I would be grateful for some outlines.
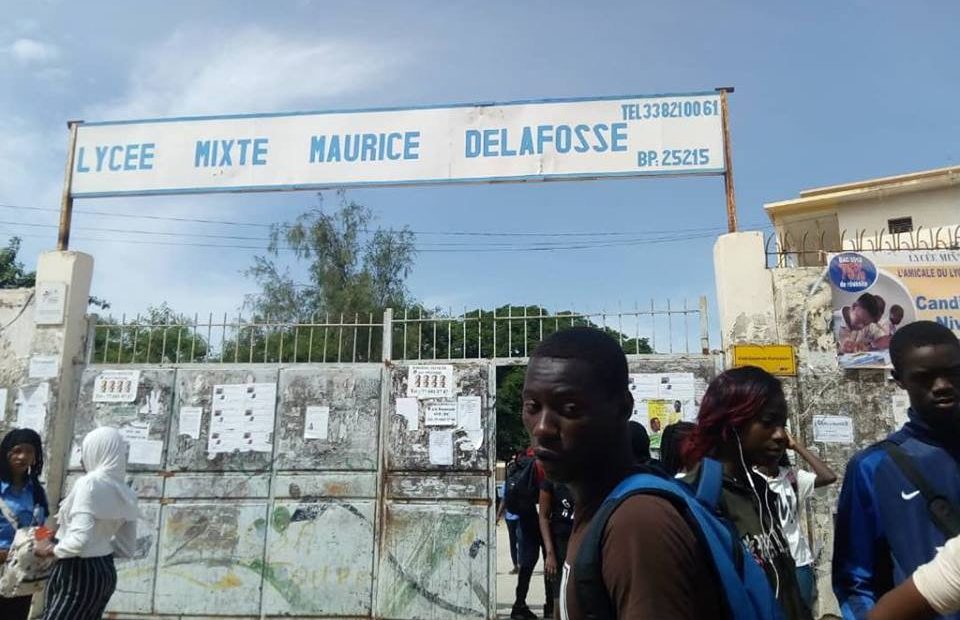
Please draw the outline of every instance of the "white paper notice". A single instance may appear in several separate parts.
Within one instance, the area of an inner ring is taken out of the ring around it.
[[[6,414],[6,407],[8,395],[8,391],[7,388],[0,388],[0,421],[5,420]]]
[[[457,399],[457,426],[468,431],[478,431],[482,429],[481,421],[482,415],[482,400],[480,396],[462,396]]]
[[[34,322],[39,325],[61,325],[64,320],[66,293],[66,283],[60,282],[36,283],[36,302],[34,316]]]
[[[686,400],[695,398],[695,378],[693,373],[675,373],[661,376],[660,381],[660,398],[665,399]]]
[[[119,432],[129,444],[135,441],[148,439],[149,435],[149,424],[141,423],[133,423],[120,428]]]
[[[450,400],[437,400],[435,401],[427,401],[425,404],[425,426],[455,426],[457,422],[458,406],[456,401]]]
[[[159,440],[138,439],[129,441],[129,454],[128,461],[134,464],[157,465],[161,464],[162,459],[163,441]]]
[[[59,358],[56,356],[34,356],[30,358],[29,367],[29,378],[34,378],[45,379],[54,378],[58,375],[59,367]]]
[[[454,394],[453,365],[416,365],[409,367],[407,393],[407,397],[426,398],[451,398]]]
[[[325,440],[328,438],[328,433],[330,409],[329,406],[307,406],[305,415],[304,439]]]
[[[438,465],[453,465],[453,431],[431,431],[429,435],[429,459],[431,464]]]
[[[894,420],[897,428],[902,427],[908,420],[908,413],[910,406],[909,395],[903,391],[897,391],[891,398],[891,406]]]
[[[180,407],[178,428],[180,435],[186,435],[191,438],[199,440],[202,418],[203,407]]]
[[[93,402],[111,402],[128,403],[136,400],[140,379],[140,370],[104,370],[97,377],[94,384],[94,389],[92,398]]]
[[[45,382],[34,386],[19,388],[16,401],[17,405],[17,418],[16,427],[21,428],[30,428],[40,433],[44,432],[44,426],[49,398],[49,385]]]
[[[419,401],[415,398],[408,398],[400,397],[396,399],[396,413],[407,420],[406,431],[414,431],[419,429]]]
[[[641,400],[658,399],[660,394],[660,375],[652,374],[631,374],[629,377],[629,388],[633,395],[635,400]]]
[[[272,436],[275,419],[276,393],[276,383],[258,383],[235,385],[213,385],[210,435],[208,442],[208,455],[211,459],[215,454],[242,451],[272,452]]]
[[[814,442],[827,443],[850,444],[854,443],[854,430],[852,418],[845,416],[828,416],[814,415],[813,420]]]

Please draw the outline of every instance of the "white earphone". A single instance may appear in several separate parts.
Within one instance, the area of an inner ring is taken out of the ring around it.
[[[780,582],[780,577],[775,564],[772,561],[773,554],[771,553],[772,535],[771,531],[767,529],[764,519],[763,512],[765,507],[770,520],[770,528],[774,526],[773,518],[768,501],[762,501],[756,487],[752,476],[746,464],[739,432],[735,432],[740,460],[744,473],[757,501],[757,507],[759,512],[761,531],[763,538],[762,546],[765,553],[770,554],[771,558],[771,564],[775,578],[775,596],[779,598]],[[765,500],[767,496],[765,492],[764,496]]]

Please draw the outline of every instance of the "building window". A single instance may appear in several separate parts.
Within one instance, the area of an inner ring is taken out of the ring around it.
[[[904,217],[900,218],[888,219],[888,229],[890,234],[908,233],[913,231],[912,217]]]

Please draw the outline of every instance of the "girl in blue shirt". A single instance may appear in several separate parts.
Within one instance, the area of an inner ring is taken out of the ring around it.
[[[0,561],[6,561],[7,554],[13,541],[16,529],[45,523],[49,513],[46,495],[39,480],[43,465],[43,450],[40,436],[32,429],[17,429],[8,433],[0,443],[0,500],[7,506],[4,512],[14,515],[17,523],[12,523],[6,518],[0,515]],[[31,596],[12,598],[0,597],[0,618],[7,620],[27,620],[32,598]]]

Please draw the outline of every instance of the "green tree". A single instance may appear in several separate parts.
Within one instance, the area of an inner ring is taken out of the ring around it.
[[[17,260],[22,240],[18,237],[12,237],[9,241],[7,247],[0,249],[0,288],[29,288],[35,286],[36,272],[27,272],[22,262]]]
[[[326,210],[322,196],[317,206],[297,218],[294,222],[274,226],[271,233],[270,256],[258,256],[244,273],[258,284],[259,292],[247,298],[244,306],[251,316],[232,338],[224,344],[225,358],[230,359],[230,350],[238,360],[291,361],[368,361],[382,358],[380,331],[371,325],[381,323],[384,308],[405,308],[412,300],[405,281],[412,270],[416,253],[413,234],[408,229],[394,230],[373,227],[375,219],[370,209],[348,198],[344,192],[337,192],[337,208],[332,212]],[[297,260],[307,262],[307,283],[296,283],[288,270],[278,265],[276,259],[284,249],[291,250]],[[352,324],[358,327],[333,328],[297,326],[302,323]]]
[[[493,310],[470,310],[461,315],[445,317],[441,312],[418,307],[408,309],[406,314],[395,314],[393,355],[395,359],[417,359],[418,355],[424,359],[526,358],[543,339],[557,331],[576,326],[590,326],[600,328],[618,341],[627,354],[646,354],[654,353],[646,338],[632,338],[612,328],[603,326],[581,315],[568,311],[553,312],[542,306],[505,305]]]
[[[529,444],[528,436],[522,422],[522,392],[526,367],[522,366],[500,367],[495,407],[496,413],[496,453],[497,459],[507,461],[516,451],[526,448]]]
[[[95,333],[93,359],[97,363],[169,363],[203,361],[210,352],[208,342],[196,328],[192,319],[176,312],[165,303],[158,306],[151,306],[146,313],[129,322],[122,324],[112,317],[99,317]]]

